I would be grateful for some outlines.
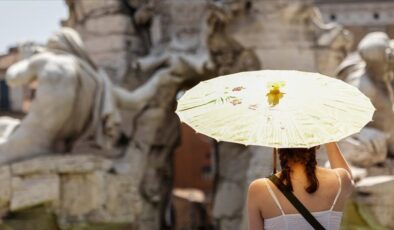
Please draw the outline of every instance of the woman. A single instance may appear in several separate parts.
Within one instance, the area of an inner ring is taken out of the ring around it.
[[[287,186],[300,201],[312,214],[326,230],[339,229],[345,202],[353,190],[353,184],[351,172],[348,165],[336,143],[327,143],[326,148],[329,161],[331,165],[331,170],[317,166],[316,157],[316,147],[308,149],[279,149],[279,157],[282,170],[276,174],[280,181]],[[269,179],[264,178],[256,180],[250,184],[248,195],[248,214],[249,230],[291,229],[294,230],[300,229],[304,230],[313,228]]]

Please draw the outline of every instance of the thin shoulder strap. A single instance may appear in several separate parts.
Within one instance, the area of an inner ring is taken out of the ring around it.
[[[275,174],[274,174],[269,177],[269,178],[277,187],[284,195],[289,201],[298,211],[312,227],[316,230],[325,230],[325,229],[317,220],[305,207],[296,197],[278,178]]]
[[[330,209],[330,211],[332,211],[338,199],[342,189],[342,185],[340,175],[339,175],[337,170],[334,170],[338,179],[339,188],[338,189],[336,196]]]
[[[286,215],[285,214],[276,196],[272,190],[267,180],[265,178],[264,180],[270,194],[277,206],[280,210],[282,214],[282,215]]]

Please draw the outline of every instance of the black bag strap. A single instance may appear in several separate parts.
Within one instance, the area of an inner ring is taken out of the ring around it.
[[[319,230],[325,230],[325,229],[316,219],[305,207],[296,197],[284,184],[280,182],[279,178],[274,174],[269,177],[269,180],[273,182],[276,186],[285,196],[299,212],[309,223],[314,229]]]

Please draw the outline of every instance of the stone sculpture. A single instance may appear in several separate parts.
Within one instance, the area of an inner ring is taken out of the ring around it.
[[[161,40],[162,42],[153,47],[149,56],[139,59],[138,63],[160,63],[163,59],[165,64],[152,75],[166,75],[179,76],[183,81],[179,86],[184,87],[189,87],[199,82],[219,75],[259,68],[261,63],[253,52],[245,48],[238,42],[228,35],[225,29],[228,18],[227,12],[215,5],[207,5],[205,1],[196,1],[191,3],[187,1],[170,1],[156,5],[161,11],[161,17],[173,20],[171,24],[160,22],[161,31],[172,32],[162,34]],[[129,172],[140,184],[140,190],[142,194],[143,213],[139,225],[139,229],[155,229],[160,218],[164,225],[170,225],[163,217],[169,213],[169,206],[168,199],[171,192],[171,184],[165,182],[171,181],[171,167],[168,162],[172,155],[171,149],[176,146],[179,137],[175,135],[179,132],[179,120],[168,108],[172,107],[178,88],[174,87],[173,89],[167,88],[166,95],[160,102],[147,108],[137,119],[135,123],[143,123],[153,115],[158,114],[148,133],[143,127],[137,127],[128,152],[122,162],[134,162],[127,165],[131,168]],[[165,125],[167,132],[171,132],[172,136],[161,135],[157,137],[155,129],[159,132]],[[155,151],[148,150],[155,143],[159,143],[162,148]],[[223,163],[228,165],[231,160],[228,155],[223,153]],[[249,162],[249,154],[244,154],[244,161]],[[178,8],[189,15],[183,15],[179,13]],[[236,189],[234,196],[242,195],[242,190],[240,195]],[[242,211],[242,201],[240,206],[235,209]],[[158,111],[163,111],[160,117]],[[159,211],[156,207],[161,207]]]
[[[341,64],[338,69],[337,74],[338,78],[343,80],[356,87],[370,98],[376,109],[372,122],[362,129],[360,133],[351,136],[340,142],[341,149],[351,164],[360,168],[352,169],[353,173],[358,181],[356,185],[356,189],[353,199],[354,204],[357,208],[359,214],[370,226],[374,226],[380,225],[389,229],[393,228],[394,208],[394,203],[388,197],[392,196],[388,192],[393,186],[394,162],[392,158],[394,149],[394,113],[393,106],[394,102],[393,85],[393,72],[394,68],[393,55],[394,51],[389,38],[384,32],[373,32],[368,34],[360,41],[356,52],[349,55]]]
[[[346,149],[349,159],[354,165],[365,167],[371,166],[377,163],[383,163],[388,155],[393,155],[394,151],[394,116],[393,105],[394,101],[393,86],[393,49],[390,45],[390,40],[386,34],[382,32],[374,32],[366,35],[359,43],[357,53],[351,54],[340,66],[337,73],[338,77],[355,86],[370,98],[376,109],[372,122],[359,133],[345,140],[341,145]]]
[[[217,152],[219,161],[216,163],[219,170],[217,173],[219,179],[216,183],[216,187],[213,211],[214,222],[217,229],[240,229],[243,221],[245,198],[251,162],[256,161],[256,156],[251,149],[238,144],[223,142],[215,143],[217,146]],[[209,14],[207,19],[211,29],[208,34],[207,46],[209,50],[213,65],[212,71],[213,76],[219,76],[244,71],[261,69],[261,64],[256,54],[251,50],[245,47],[239,42],[229,35],[227,31],[227,25],[235,18],[232,18],[232,11],[225,7],[221,7],[217,5],[211,5],[212,12]],[[232,200],[231,203],[226,201]]]
[[[143,86],[132,92],[127,91],[113,85],[107,75],[96,66],[84,50],[84,45],[78,34],[72,28],[63,28],[52,36],[49,40],[45,50],[15,64],[9,68],[6,74],[7,83],[12,87],[38,81],[35,97],[29,112],[18,128],[9,137],[7,141],[0,145],[0,164],[44,154],[56,152],[71,152],[77,141],[88,141],[99,149],[112,150],[119,136],[119,125],[121,118],[118,109],[141,109],[155,93],[157,88],[167,81],[171,81],[169,77],[153,78]]]
[[[335,22],[325,23],[322,17],[320,10],[310,1],[290,2],[282,6],[281,14],[284,21],[292,23],[302,23],[308,25],[313,32],[314,36],[318,38],[316,39],[317,51],[317,65],[319,72],[330,76],[334,76],[337,67],[350,52],[353,45],[353,35],[341,25]]]

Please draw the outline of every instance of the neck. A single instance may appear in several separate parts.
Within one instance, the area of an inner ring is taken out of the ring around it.
[[[300,177],[302,178],[306,176],[305,169],[305,165],[298,163],[292,163],[290,167],[291,169],[291,175],[289,176],[296,178],[300,178]]]

